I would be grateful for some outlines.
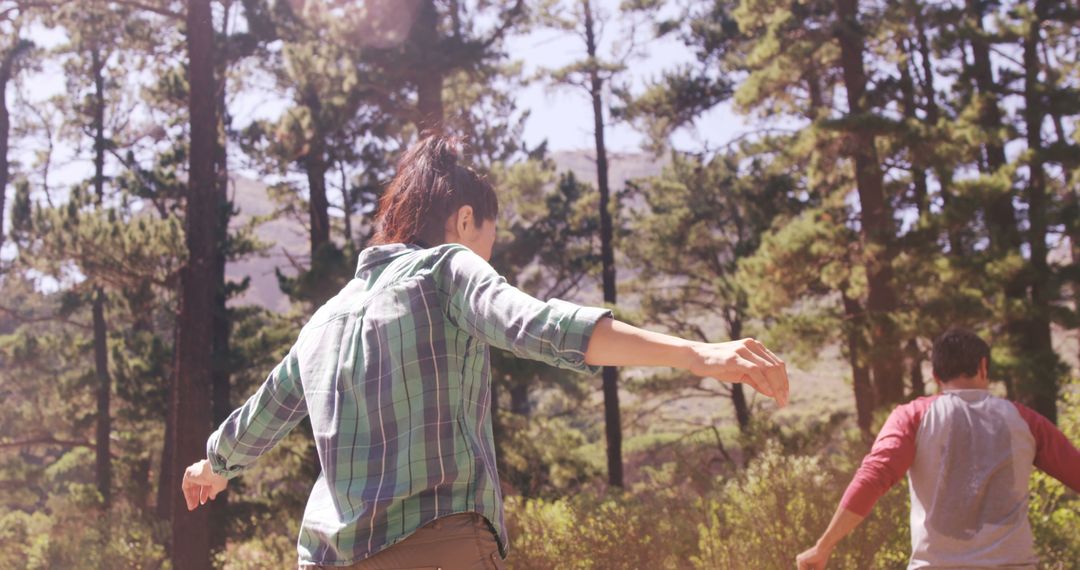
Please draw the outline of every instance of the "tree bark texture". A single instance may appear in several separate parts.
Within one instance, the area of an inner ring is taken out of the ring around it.
[[[861,232],[865,250],[868,293],[867,312],[873,349],[870,356],[870,366],[877,392],[882,404],[899,403],[903,397],[902,353],[892,317],[897,305],[892,268],[894,225],[892,209],[884,190],[883,175],[875,145],[875,137],[869,130],[857,127],[850,134],[851,154],[855,163],[856,181],[861,211]],[[836,8],[840,20],[838,31],[844,80],[851,115],[858,117],[868,110],[865,100],[867,83],[863,59],[865,39],[857,19],[858,5],[856,0],[836,0]]]
[[[214,280],[219,215],[215,173],[215,150],[217,142],[216,95],[214,84],[214,33],[210,0],[189,0],[187,7],[187,35],[190,131],[189,182],[186,209],[186,237],[188,260],[181,277],[180,313],[178,319],[176,380],[174,386],[174,403],[175,417],[173,475],[175,483],[181,481],[186,466],[205,458],[205,443],[210,430],[212,361],[214,346],[213,316],[217,286]],[[187,510],[182,494],[177,486],[172,491],[172,562],[178,570],[207,570],[211,568],[208,509]]]
[[[597,68],[594,64],[590,70],[590,93],[593,110],[598,188],[600,196],[599,206],[600,212],[603,295],[605,303],[613,306],[616,302],[616,278],[613,250],[613,231],[610,207],[610,194],[607,157],[604,136],[604,123],[602,103],[602,79]],[[609,485],[623,487],[622,439],[618,387],[618,370],[614,367],[604,367],[602,371],[608,463]],[[589,59],[595,63],[598,51],[595,33],[595,25],[590,0],[585,0],[583,4],[585,15],[586,45]]]

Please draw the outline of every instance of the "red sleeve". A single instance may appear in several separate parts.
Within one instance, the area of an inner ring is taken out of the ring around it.
[[[1074,491],[1080,492],[1080,452],[1057,427],[1043,416],[1021,404],[1013,402],[1021,416],[1026,422],[1035,440],[1036,450],[1034,465],[1039,469],[1058,480]]]
[[[894,485],[903,478],[914,461],[915,451],[915,440],[924,411],[937,396],[932,396],[918,399],[895,408],[880,431],[870,452],[863,461],[841,499],[840,505],[845,509],[861,516],[867,516],[876,502]]]

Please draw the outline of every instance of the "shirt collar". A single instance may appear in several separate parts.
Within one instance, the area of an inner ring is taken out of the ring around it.
[[[362,273],[376,266],[387,263],[404,254],[422,249],[419,245],[411,244],[394,243],[370,247],[365,249],[359,254],[357,268],[355,277],[359,278]]]

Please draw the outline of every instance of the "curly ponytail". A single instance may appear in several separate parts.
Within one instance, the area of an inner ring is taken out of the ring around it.
[[[495,220],[498,210],[498,201],[493,187],[470,167],[459,164],[458,140],[437,134],[426,136],[405,151],[398,163],[397,172],[380,201],[376,222],[376,231],[370,244],[375,245],[394,243],[418,243],[430,246],[442,244],[445,239],[445,225],[447,218],[461,207],[467,205],[471,206],[478,223]]]

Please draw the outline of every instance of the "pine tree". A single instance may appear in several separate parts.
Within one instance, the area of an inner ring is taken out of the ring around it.
[[[609,62],[600,56],[600,22],[607,17],[597,15],[594,5],[590,0],[575,0],[567,6],[551,5],[543,18],[549,26],[577,35],[584,40],[584,58],[551,73],[552,80],[557,84],[579,87],[585,91],[591,104],[593,116],[593,128],[599,199],[601,266],[603,300],[606,305],[616,307],[617,299],[612,191],[609,184],[607,149],[605,139],[604,101],[614,75],[625,69],[626,62],[634,52],[617,55]],[[622,435],[619,401],[619,370],[614,367],[603,367],[603,382],[605,430],[607,445],[608,483],[620,488],[623,484]]]
[[[218,213],[217,181],[214,170],[217,139],[217,100],[214,81],[215,57],[211,4],[209,0],[192,0],[187,7],[186,26],[188,62],[190,141],[185,235],[188,252],[187,263],[181,277],[181,293],[176,342],[176,377],[173,401],[174,433],[173,481],[178,482],[187,466],[205,457],[205,441],[210,432],[211,408],[210,384],[212,373],[209,356],[213,354],[213,315],[216,290],[214,279],[214,261],[216,257]],[[172,519],[173,541],[171,555],[177,568],[210,568],[209,516],[206,508],[188,512],[181,493],[173,493]]]
[[[796,175],[786,171],[790,164],[783,159],[773,160],[747,157],[768,148],[779,152],[788,141],[767,141],[757,145],[749,145],[747,154],[735,150],[707,158],[675,154],[661,177],[636,183],[643,203],[633,216],[629,230],[636,238],[627,244],[628,256],[641,275],[642,308],[652,322],[661,323],[680,334],[704,342],[744,338],[749,320],[747,294],[736,278],[738,263],[755,252],[762,236],[778,218],[792,216],[804,206],[796,196]],[[732,402],[739,429],[749,431],[751,414],[741,383],[724,387]],[[697,380],[687,378],[693,386]]]

